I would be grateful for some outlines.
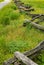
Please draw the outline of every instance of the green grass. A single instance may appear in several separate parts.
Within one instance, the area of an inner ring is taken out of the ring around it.
[[[2,10],[0,10],[0,65],[2,65],[2,64],[4,60],[7,60],[8,58],[11,58],[13,55],[15,51],[20,51],[20,52],[24,52],[25,51],[33,49],[34,47],[36,47],[36,45],[38,45],[38,43],[44,40],[44,32],[37,29],[33,27],[31,27],[31,25],[29,24],[26,27],[21,26],[23,25],[23,23],[26,18],[29,19],[29,17],[25,15],[25,14],[19,13],[19,11],[15,4],[12,2],[3,8]],[[40,58],[41,61],[43,61],[43,62],[40,62],[37,58],[34,58],[34,61],[37,62],[39,65],[44,65],[44,63],[43,63],[44,62],[44,51],[41,53],[42,59]],[[41,7],[40,7],[41,9],[39,9],[39,7],[38,7],[39,4],[37,4],[37,1],[36,4],[33,3],[33,6],[35,6],[36,5],[36,8],[37,8],[36,11],[34,13],[44,13],[43,11],[39,11],[39,10],[42,10],[42,4]],[[28,1],[22,0],[24,3],[30,3],[28,2],[29,0]],[[30,1],[31,4],[32,2]],[[35,59],[37,60],[35,61]],[[34,7],[35,8],[35,7]],[[38,9],[38,10],[37,10]],[[33,13],[33,12],[32,12]],[[43,22],[44,23],[44,22]],[[40,23],[41,24],[41,23]],[[39,57],[39,56],[38,56]]]
[[[0,2],[4,1],[5,0],[0,0]]]

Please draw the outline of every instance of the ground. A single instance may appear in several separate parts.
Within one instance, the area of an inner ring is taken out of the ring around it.
[[[7,58],[11,58],[12,57],[14,52],[17,51],[23,52],[29,50],[34,49],[32,48],[37,47],[35,46],[39,44],[38,43],[44,40],[44,31],[39,30],[33,27],[31,29],[31,25],[28,25],[25,27],[22,26],[25,19],[29,19],[31,18],[23,13],[20,13],[16,5],[12,2],[10,3],[2,9],[0,11],[0,65],[2,65],[3,61],[9,59]],[[35,10],[36,11],[30,13],[35,13],[37,13],[35,14],[40,13],[44,14],[44,1],[39,1],[35,0],[37,1],[32,0],[34,1],[30,0],[32,1],[28,0],[20,0],[26,4],[32,5]],[[41,61],[42,62],[38,61],[35,57],[36,60],[35,62],[36,62],[40,65],[44,65],[44,50],[41,55],[41,57],[39,57]],[[43,22],[42,25],[44,24]],[[42,60],[41,58],[42,56]]]

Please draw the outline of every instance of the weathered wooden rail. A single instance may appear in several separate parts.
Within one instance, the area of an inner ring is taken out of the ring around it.
[[[26,56],[26,58],[27,58],[34,63],[31,59],[33,59],[33,57],[35,57],[37,54],[39,54],[40,51],[44,50],[44,41],[41,42],[37,45],[37,47],[34,48],[34,49],[25,52],[23,54],[22,53],[20,58],[22,62],[25,63],[23,62],[23,59],[21,59],[22,58],[22,56],[24,54],[24,57]],[[6,61],[4,61],[3,65],[10,65],[10,64],[14,64],[15,65],[17,62],[18,59],[16,58],[16,52],[15,51],[14,58],[10,58],[9,60]],[[20,61],[18,61],[18,64],[20,63],[21,64]],[[30,65],[32,65],[31,63]],[[27,62],[27,59],[26,62]],[[29,56],[29,58],[28,57]],[[30,58],[30,59],[29,58]],[[26,64],[26,63],[25,64]],[[36,65],[36,64],[35,65]]]
[[[19,8],[20,12],[25,11],[29,11],[27,12],[33,11],[35,10],[31,7],[33,6],[25,6],[24,3],[23,3],[19,0],[14,0],[14,2],[17,6]]]
[[[27,57],[23,54],[19,52],[15,52],[15,56],[18,60],[23,62],[24,64],[29,65],[39,65],[37,64]]]
[[[39,26],[39,22],[40,22],[44,21],[44,14],[30,14],[29,12],[33,11],[35,10],[31,7],[33,6],[25,6],[24,3],[23,3],[19,0],[14,0],[14,1],[18,8],[20,12],[26,11],[24,12],[31,17],[32,17],[32,20],[29,21],[29,20],[25,23],[25,21],[23,25],[24,27],[28,24],[26,24],[28,22],[29,23],[36,28],[41,29],[39,30],[44,30],[44,26],[40,25]],[[36,22],[32,22],[36,19],[40,19],[40,20]]]
[[[23,26],[24,26],[28,25],[26,24],[29,23],[36,28],[40,30],[43,30],[44,32],[44,26],[40,25],[36,22],[37,23],[33,22],[31,21],[33,20],[25,20],[25,23],[24,21]]]
[[[17,52],[14,53],[14,57],[9,59],[10,60],[4,61],[3,65],[11,65],[9,64],[18,65],[24,65],[22,64],[31,65],[39,65],[32,60],[33,58],[34,57],[38,55],[38,53],[39,55],[41,51],[44,50],[44,41],[43,41],[39,43],[34,49],[27,51],[23,53]],[[23,3],[19,0],[14,0],[15,4],[16,4],[20,11],[20,12],[25,11],[27,15],[31,16],[33,18],[30,20],[25,20],[24,24],[22,25],[25,26],[26,26],[26,23],[29,23],[33,26],[39,29],[44,30],[44,26],[39,25],[38,22],[40,21],[34,22],[33,23],[34,20],[39,18],[42,22],[44,19],[44,15],[42,14],[31,14],[28,12],[33,11],[35,10],[31,7],[33,6],[25,6],[24,3]]]
[[[33,17],[39,16],[41,16],[39,15],[44,16],[44,14],[31,14],[28,12],[33,11],[34,11],[34,7],[33,9],[32,6],[23,5],[25,4],[23,3],[19,0],[14,0],[14,3],[17,5],[18,9],[22,9],[21,12],[24,10],[25,12],[26,10],[26,14]]]

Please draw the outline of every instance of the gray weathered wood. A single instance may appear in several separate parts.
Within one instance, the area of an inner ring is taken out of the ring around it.
[[[27,57],[21,53],[19,52],[15,52],[15,57],[19,59],[18,60],[23,62],[24,64],[29,65],[39,65],[37,64]]]
[[[31,14],[28,12],[26,12],[26,16],[27,15],[33,18],[37,16],[41,16],[40,15],[44,17],[44,14]]]
[[[34,48],[34,49],[27,51],[22,54],[26,55],[26,56],[30,56],[30,60],[32,57],[33,55],[36,56],[38,52],[39,53],[39,51],[44,50],[44,41],[40,42],[37,47]],[[16,58],[11,58],[3,63],[3,65],[9,65],[13,63],[16,62],[17,59]],[[35,54],[35,55],[34,54]]]
[[[33,49],[29,51],[23,53],[26,55],[27,56],[33,55],[33,54],[38,52],[44,48],[44,41],[41,42]]]
[[[34,11],[34,9],[30,9],[31,5],[30,7],[26,6],[28,7],[24,6],[24,2],[23,4],[20,0],[14,0],[15,3],[20,11],[21,12],[23,11],[19,9],[23,9],[25,11]]]
[[[14,64],[15,65],[19,65],[20,63],[16,61]]]
[[[13,58],[8,59],[10,60],[4,61],[3,65],[9,65],[17,61],[15,60],[17,59]]]
[[[25,20],[27,24],[28,23],[29,23],[36,28],[44,31],[44,26],[37,24],[34,22],[31,21],[33,20]],[[26,26],[26,25],[25,24],[25,26]]]
[[[37,24],[33,22],[31,22],[31,26],[32,25],[36,28],[42,30],[44,30],[44,26]]]
[[[18,9],[21,5],[23,8],[28,8],[28,9],[32,6],[25,6],[24,3],[23,3],[19,0],[14,0],[14,1],[18,7]],[[39,15],[44,16],[44,14],[31,14],[27,12],[27,15],[32,16],[32,17],[39,16]],[[34,10],[33,8],[31,11]],[[27,9],[27,11],[28,11],[28,10]],[[30,10],[29,9],[29,11],[30,11]]]

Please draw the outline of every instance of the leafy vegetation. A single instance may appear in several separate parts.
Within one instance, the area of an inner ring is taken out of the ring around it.
[[[22,26],[24,21],[26,18],[29,19],[31,18],[26,15],[21,13],[20,13],[16,5],[12,2],[10,3],[2,9],[0,11],[0,65],[2,65],[3,61],[8,59],[8,58],[12,57],[14,52],[17,51],[23,52],[34,48],[35,46],[36,48],[36,45],[40,42],[44,40],[44,31],[39,30],[33,27],[29,24],[25,27]],[[43,6],[44,8],[43,4],[44,6],[43,1],[37,1],[35,5],[35,2],[33,1],[34,2],[30,1],[29,3],[29,0],[25,0],[27,1],[23,0],[21,1],[25,3],[23,4],[30,4],[34,6],[35,10],[35,12],[30,12],[33,13],[44,13],[44,9]],[[36,62],[40,65],[44,65],[44,50],[41,55],[42,59],[41,60],[40,56],[38,56],[42,62],[41,62],[36,58],[34,58],[34,61],[36,59],[36,61],[34,62]],[[41,4],[38,3],[42,2],[41,3]]]

